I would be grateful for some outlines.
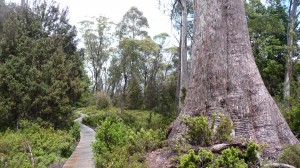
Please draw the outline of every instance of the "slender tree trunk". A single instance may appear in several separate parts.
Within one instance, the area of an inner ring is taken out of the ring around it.
[[[184,108],[177,119],[172,123],[168,141],[170,145],[179,144],[175,142],[186,142],[187,128],[182,121],[183,116],[195,116],[204,115],[211,119],[212,114],[217,114],[221,113],[230,117],[234,125],[234,141],[242,141],[242,139],[252,140],[257,143],[261,144],[266,143],[268,144],[264,151],[265,156],[275,156],[282,148],[284,144],[295,144],[300,142],[294,136],[281,114],[277,106],[265,87],[256,65],[252,54],[245,14],[243,0],[203,0],[201,1],[194,1],[195,21],[195,26],[192,67],[191,76],[187,94],[186,103]]]
[[[180,80],[181,76],[181,54],[180,50],[181,52],[181,47],[178,47],[178,58],[177,73],[177,81],[176,94],[176,98],[175,102],[176,106],[177,109],[181,109],[179,108],[180,96],[180,88],[181,78]],[[181,42],[181,37],[180,40]]]
[[[187,18],[187,4],[186,0],[181,0],[182,10],[182,16],[181,35],[181,45],[180,43],[181,49],[181,74],[180,83],[179,109],[182,109],[184,104],[184,101],[186,94],[185,90],[187,89],[188,76],[187,63],[187,34],[188,30],[187,23],[188,25]]]
[[[294,41],[295,33],[294,28],[295,30],[295,25],[297,14],[297,9],[299,5],[299,0],[294,0],[289,10],[289,20],[287,34],[287,48],[288,46],[287,52],[285,68],[284,88],[283,92],[285,101],[286,101],[286,107],[289,107],[289,102],[288,100],[290,96],[290,89],[292,74],[292,59],[294,55]]]
[[[121,108],[121,112],[124,113],[126,102],[126,96],[127,82],[127,76],[125,72],[124,75],[124,84],[122,92]]]

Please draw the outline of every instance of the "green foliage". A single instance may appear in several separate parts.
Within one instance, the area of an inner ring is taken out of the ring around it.
[[[227,142],[231,141],[232,137],[231,138],[230,134],[233,128],[233,126],[229,116],[226,116],[220,115],[220,122],[218,126],[216,128],[216,132],[213,131],[215,126],[216,117],[214,114],[212,117],[212,121],[210,125],[208,121],[208,120],[204,115],[197,117],[188,117],[184,118],[184,121],[188,128],[188,134],[190,139],[190,143],[193,145],[208,146],[214,143],[223,142]]]
[[[299,103],[296,99],[297,103],[294,104],[290,110],[285,112],[284,114],[285,118],[287,121],[289,126],[295,135],[298,135],[297,139],[298,137],[299,139],[300,127],[300,101]]]
[[[213,131],[212,128],[211,130],[207,119],[205,116],[201,116],[199,117],[188,117],[184,119],[184,121],[188,127],[188,134],[190,138],[190,143],[194,145],[207,146],[211,144],[212,142]]]
[[[141,89],[138,82],[137,81],[133,79],[133,81],[132,79],[130,83],[129,81],[129,88],[131,88],[130,91],[127,96],[127,101],[126,105],[127,109],[132,110],[136,109],[140,109],[142,104],[143,104],[142,90]]]
[[[74,126],[70,131],[56,130],[52,128],[43,128],[37,124],[22,120],[20,123],[20,128],[18,131],[14,131],[8,130],[0,134],[0,167],[7,167],[3,165],[7,165],[9,167],[34,167],[47,167],[52,164],[59,162],[64,161],[70,156],[74,149],[76,144],[76,135],[72,133],[80,131],[75,129],[78,126]],[[35,163],[31,160],[32,158],[30,152],[31,149]]]
[[[101,110],[104,109],[108,109],[111,105],[111,101],[109,95],[105,94],[107,93],[102,92],[98,92],[94,94],[95,100],[95,102],[97,109]]]
[[[272,96],[282,96],[282,85],[284,77],[285,58],[287,41],[286,40],[286,28],[288,24],[288,14],[286,13],[285,4],[276,3],[272,3],[268,5],[264,5],[260,0],[252,0],[245,2],[246,14],[248,23],[250,38],[251,43],[254,57],[259,70],[265,85]]]
[[[78,142],[80,138],[80,124],[76,122],[75,121],[69,132]]]
[[[226,116],[220,115],[220,122],[218,126],[217,127],[215,137],[216,137],[216,141],[221,142],[229,142],[233,139],[232,138],[230,135],[231,131],[232,133],[233,127],[232,123],[231,121],[229,117],[230,116]],[[212,125],[214,125],[213,123]]]
[[[189,150],[187,154],[182,154],[184,155],[179,156],[179,163],[178,167],[180,168],[184,168],[195,167],[195,168],[202,167],[219,168],[217,167],[239,168],[243,168],[254,167],[258,166],[259,161],[257,157],[257,152],[259,152],[262,150],[263,146],[261,146],[252,142],[250,142],[245,150],[242,150],[238,148],[232,147],[226,149],[221,152],[221,154],[215,154],[210,151],[200,148],[198,154],[195,154],[194,150]]]
[[[83,118],[83,123],[94,128],[96,128],[100,126],[107,117],[110,117],[117,118],[129,126],[136,130],[140,130],[142,128],[152,129],[154,130],[167,128],[174,118],[174,116],[165,116],[158,113],[152,111],[142,110],[127,110],[123,113],[121,113],[119,108],[116,108],[112,107],[108,110],[99,110],[94,106],[90,106],[85,108],[82,108],[78,109],[89,116]],[[150,114],[151,116],[151,120],[149,120]]]
[[[180,99],[181,102],[184,102],[185,98],[186,98],[187,90],[184,86],[181,90],[182,94],[182,97]]]
[[[93,92],[95,93],[101,91],[103,91],[103,85],[104,85],[102,77],[102,69],[106,69],[105,64],[109,58],[109,57],[112,52],[111,45],[112,41],[111,32],[111,27],[113,23],[107,18],[103,16],[99,16],[99,17],[94,18],[91,20],[85,20],[80,22],[81,26],[80,31],[81,29],[83,40],[84,40],[86,56],[85,59],[89,62],[92,67],[91,69],[93,74]]]
[[[68,23],[67,16],[68,11],[64,9],[60,10],[58,4],[53,1],[49,3],[44,1],[38,4],[33,8],[22,8],[16,5],[8,5],[3,15],[5,15],[0,33],[1,39],[0,48],[0,114],[2,119],[0,123],[1,130],[8,127],[15,128],[22,119],[35,120],[39,118],[52,124],[57,128],[62,128],[71,124],[72,108],[80,98],[82,93],[86,90],[88,85],[84,78],[86,77],[81,57],[76,50],[76,30]]]
[[[194,151],[195,150],[190,150],[189,149],[188,154],[185,154],[181,156],[179,162],[179,166],[177,167],[182,168],[196,168],[199,163],[200,163],[200,159],[199,156],[196,155]]]
[[[248,145],[246,150],[243,155],[244,155],[245,161],[250,165],[256,165],[258,162],[258,152],[261,152],[264,147],[265,146],[263,146],[256,144],[252,141],[250,141],[250,143]]]
[[[154,112],[137,110],[128,110],[122,114],[119,108],[115,108],[113,107],[108,110],[99,110],[94,106],[78,109],[89,116],[82,119],[84,123],[92,125],[96,130],[96,141],[93,145],[93,149],[97,167],[146,167],[144,156],[146,152],[149,152],[165,145],[165,132],[162,130],[170,124],[166,122],[163,116]],[[149,122],[149,116],[152,112],[151,122]]]
[[[200,148],[199,153],[197,156],[193,150],[189,150],[188,153],[189,154],[185,154],[181,156],[180,155],[179,163],[178,167],[181,168],[189,168],[206,167],[211,167],[216,166],[215,162],[214,164],[215,156],[212,152],[202,149],[201,150]]]
[[[279,156],[279,160],[280,162],[292,165],[296,167],[300,167],[300,145],[290,145],[286,147]]]
[[[239,168],[247,168],[248,166],[245,162],[245,161],[242,157],[242,153],[239,149],[235,148],[230,148],[223,150],[220,156],[217,161],[218,162],[220,167],[224,167]]]
[[[163,139],[165,138],[165,134],[160,130],[152,131],[154,130],[147,130],[143,129],[143,128],[136,132],[135,129],[130,127],[117,118],[107,117],[103,122],[97,131],[96,136],[96,141],[93,145],[93,149],[96,157],[96,161],[97,167],[127,167],[142,166],[146,163],[140,162],[142,153],[148,152],[154,150],[163,145]]]
[[[101,126],[97,132],[96,137],[97,141],[96,142],[93,146],[94,146],[94,151],[99,154],[111,151],[114,146],[124,146],[128,140],[126,134],[127,136],[127,132],[129,129],[126,125],[121,122],[111,118],[107,118],[101,125]]]

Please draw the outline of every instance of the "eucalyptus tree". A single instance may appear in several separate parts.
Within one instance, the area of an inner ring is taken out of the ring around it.
[[[264,149],[263,153],[267,156],[275,156],[282,149],[284,144],[298,144],[299,142],[294,136],[281,114],[276,104],[268,92],[262,80],[255,62],[252,52],[244,9],[244,2],[239,0],[204,0],[194,2],[195,18],[195,28],[192,63],[191,79],[188,89],[186,103],[184,109],[170,127],[169,143],[172,147],[179,143],[187,143],[187,126],[181,121],[185,116],[196,117],[194,116],[204,115],[211,119],[216,115],[220,113],[230,117],[231,121],[234,125],[233,132],[235,141],[251,140],[259,144],[267,143],[268,146]],[[215,123],[219,124],[219,117]]]
[[[177,89],[178,96],[177,96],[179,100],[177,100],[178,104],[178,108],[181,109],[183,106],[189,77],[188,76],[188,63],[187,59],[188,55],[188,39],[190,38],[192,44],[192,39],[193,23],[189,17],[193,18],[193,0],[174,0],[173,4],[173,8],[171,14],[171,19],[172,19],[174,23],[174,27],[180,32],[179,47],[178,52],[180,53],[179,58],[180,64],[178,64],[178,71],[180,71],[180,73],[178,73],[179,78]]]
[[[139,77],[138,68],[140,64],[140,58],[141,56],[138,50],[139,40],[144,39],[149,35],[146,30],[149,26],[147,19],[136,7],[132,7],[124,14],[123,18],[116,28],[116,33],[119,37],[120,63],[123,79],[122,95],[121,102],[121,109],[123,113],[125,107],[126,101],[128,81],[130,80],[132,85],[131,88],[136,88],[133,90],[137,91],[140,89],[139,82]]]
[[[284,86],[283,93],[284,97],[286,100],[287,101],[286,106],[289,107],[289,104],[288,99],[290,98],[291,82],[292,78],[293,60],[294,56],[295,58],[297,42],[296,31],[297,23],[298,21],[300,0],[289,0],[288,3],[288,21],[289,21],[287,29],[287,52],[285,69]]]
[[[106,71],[103,71],[103,66],[109,58],[111,51],[112,38],[111,33],[111,27],[113,23],[107,18],[103,16],[99,16],[92,21],[87,20],[80,22],[82,27],[81,26],[81,30],[83,34],[83,36],[87,58],[87,62],[92,66],[90,70],[92,75],[93,81],[93,92],[102,91],[107,84],[103,83],[106,82],[101,76],[105,76]]]

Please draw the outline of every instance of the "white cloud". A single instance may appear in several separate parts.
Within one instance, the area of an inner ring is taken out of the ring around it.
[[[153,36],[163,32],[168,32],[172,37],[171,30],[171,23],[169,17],[165,15],[159,10],[158,5],[158,0],[83,0],[85,1],[77,0],[57,0],[61,5],[63,7],[68,6],[70,11],[69,17],[72,25],[78,25],[78,22],[90,17],[96,17],[100,15],[103,15],[109,18],[114,22],[117,23],[121,21],[122,17],[130,8],[130,7],[135,6],[144,13],[144,16],[147,17],[150,27],[149,32],[150,36],[154,37]],[[5,0],[8,1],[20,3],[22,0]]]

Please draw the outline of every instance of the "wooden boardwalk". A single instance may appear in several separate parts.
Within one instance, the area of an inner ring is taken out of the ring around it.
[[[95,168],[95,164],[93,158],[93,154],[91,144],[95,139],[95,134],[94,130],[81,123],[82,119],[82,117],[76,120],[76,121],[80,123],[81,127],[80,135],[81,135],[80,141],[74,152],[73,152],[71,156],[66,162],[63,167],[64,168]]]

